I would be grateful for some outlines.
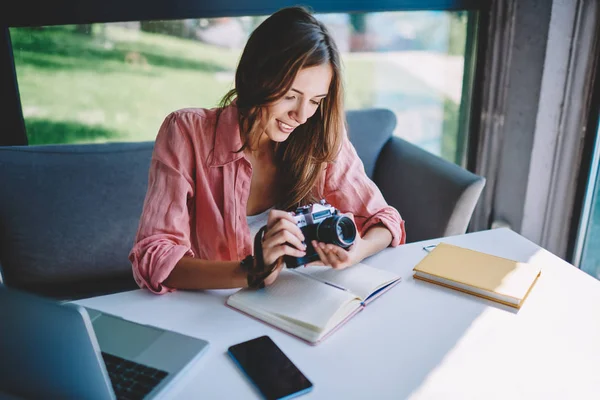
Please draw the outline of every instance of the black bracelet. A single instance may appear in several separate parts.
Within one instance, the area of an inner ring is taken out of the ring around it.
[[[247,284],[249,288],[260,288],[264,287],[264,282],[261,282],[265,279],[260,277],[256,275],[255,264],[255,258],[251,255],[249,255],[240,262],[240,266],[243,272],[245,272],[247,277]]]
[[[243,272],[248,273],[249,273],[253,270],[254,266],[254,257],[251,255],[249,255],[243,259],[240,263],[240,266]]]

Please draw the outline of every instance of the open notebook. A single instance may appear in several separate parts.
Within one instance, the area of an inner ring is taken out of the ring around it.
[[[360,263],[342,270],[335,270],[329,267],[316,266],[294,269],[284,269],[274,284],[259,290],[243,289],[230,296],[226,304],[232,307],[299,337],[312,344],[316,344],[372,301],[400,281],[400,277],[391,272],[374,268]]]

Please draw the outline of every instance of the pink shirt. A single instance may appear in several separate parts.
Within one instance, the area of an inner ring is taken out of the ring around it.
[[[235,153],[241,146],[236,106],[228,106],[221,114],[215,136],[216,109],[184,109],[176,111],[166,117],[157,135],[149,173],[148,188],[134,245],[129,255],[135,279],[139,286],[155,293],[164,293],[173,290],[162,283],[184,255],[208,260],[240,260],[253,252],[252,240],[246,218],[246,209],[253,168],[242,152]],[[327,166],[319,188],[326,201],[343,212],[353,212],[359,232],[364,233],[372,226],[381,222],[393,235],[391,246],[396,246],[405,242],[404,222],[396,209],[388,205],[377,187],[365,174],[363,165],[346,136],[336,162]]]

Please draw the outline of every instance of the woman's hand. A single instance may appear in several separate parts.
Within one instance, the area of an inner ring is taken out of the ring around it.
[[[343,269],[359,262],[363,259],[361,249],[364,241],[357,230],[355,242],[347,249],[331,244],[327,244],[313,240],[312,244],[320,258],[320,261],[314,262],[307,265],[328,265],[335,269]],[[343,214],[350,218],[354,223],[354,217],[352,213]]]
[[[279,262],[279,263],[269,275],[265,278],[264,283],[265,286],[268,286],[274,283],[278,277],[280,273],[283,268],[284,264],[283,262]]]
[[[271,210],[268,217],[267,229],[262,242],[263,257],[264,265],[268,267],[275,264],[274,270],[265,280],[265,285],[269,285],[275,281],[283,266],[283,256],[287,255],[295,257],[304,257],[306,254],[306,246],[302,243],[304,240],[304,236],[290,213],[280,210]]]

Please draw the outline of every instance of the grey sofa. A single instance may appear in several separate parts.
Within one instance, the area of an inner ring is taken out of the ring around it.
[[[461,167],[434,155],[400,138],[392,135],[397,123],[395,115],[388,109],[368,109],[352,111],[347,114],[349,136],[364,164],[366,172],[378,186],[389,203],[398,209],[406,224],[407,242],[414,242],[433,238],[450,236],[465,233],[478,200],[485,185],[485,178],[472,173]]]
[[[55,298],[70,299],[115,292],[136,288],[127,256],[132,246],[147,186],[148,170],[153,147],[153,142],[76,145],[18,146],[0,148],[0,271],[4,284]],[[348,112],[349,135],[364,163],[366,172],[378,184],[389,203],[397,207],[406,222],[408,242],[464,233],[484,184],[484,179],[424,151],[392,135],[396,122],[394,114],[384,108]]]

